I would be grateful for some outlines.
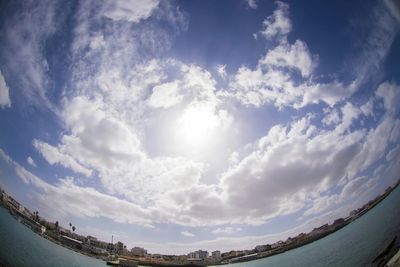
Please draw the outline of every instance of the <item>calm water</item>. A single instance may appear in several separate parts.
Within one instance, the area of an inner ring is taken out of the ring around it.
[[[255,267],[266,266],[270,267],[303,266],[366,266],[392,237],[400,231],[400,187],[376,207],[354,222],[331,235],[315,242],[279,255],[255,261],[231,265],[233,267],[240,267],[244,266]],[[35,234],[26,227],[19,223],[4,209],[0,207],[0,263],[8,267],[41,266],[107,266],[104,262],[76,253],[55,244]]]
[[[274,256],[254,261],[229,265],[233,267],[259,267],[263,266],[272,267],[305,266],[352,266],[368,266],[379,252],[394,236],[400,232],[400,186],[394,191],[388,197],[374,208],[352,223],[336,232],[322,239],[302,247]]]
[[[63,267],[80,267],[86,266],[90,267],[99,266],[107,266],[105,262],[85,256],[55,244],[39,236],[13,218],[4,208],[0,208],[0,264],[2,264],[6,267],[24,267],[33,266],[54,267],[58,266]]]

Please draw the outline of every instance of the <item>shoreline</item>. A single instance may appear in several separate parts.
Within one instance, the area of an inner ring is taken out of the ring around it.
[[[302,240],[287,244],[281,247],[238,256],[226,257],[222,258],[219,262],[210,262],[206,261],[192,262],[188,260],[181,262],[176,262],[164,260],[151,259],[147,258],[122,255],[113,255],[119,258],[137,261],[139,265],[144,266],[186,267],[199,266],[215,266],[253,261],[284,253],[291,250],[310,244],[323,238],[339,230],[355,221],[377,205],[393,192],[400,185],[400,179],[396,184],[389,188],[383,193],[360,208],[356,214],[348,220],[337,224],[333,224],[323,231],[313,236],[310,236]],[[91,258],[106,262],[110,260],[110,256],[93,254],[82,249],[75,248],[64,243],[43,232],[41,233],[23,222],[23,220],[32,220],[28,218],[18,210],[1,199],[0,206],[6,209],[12,217],[35,233],[56,245],[59,245],[65,248]],[[45,227],[43,225],[39,224],[41,227]]]

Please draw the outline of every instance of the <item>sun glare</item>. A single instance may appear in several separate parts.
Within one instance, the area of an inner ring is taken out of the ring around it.
[[[189,148],[197,148],[205,144],[215,132],[219,125],[219,121],[218,116],[214,114],[214,110],[208,107],[196,106],[192,106],[184,110],[183,114],[178,121],[177,137],[178,137],[180,142],[185,146]]]

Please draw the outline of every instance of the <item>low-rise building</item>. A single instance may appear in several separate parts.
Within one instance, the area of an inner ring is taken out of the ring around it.
[[[307,234],[303,233],[301,233],[297,236],[297,240],[301,241],[307,238]]]
[[[255,247],[255,251],[257,252],[261,252],[266,251],[271,249],[271,245],[267,244],[265,245],[259,245]]]
[[[71,247],[78,249],[82,249],[82,241],[77,240],[68,236],[62,235],[61,234],[61,239],[62,243],[63,243]]]
[[[284,242],[280,240],[280,241],[277,242],[273,244],[271,244],[271,249],[274,249],[283,247],[285,243]]]
[[[115,251],[117,254],[122,255],[124,251],[124,248],[126,248],[122,242],[118,241],[115,245]]]
[[[95,237],[91,236],[87,236],[85,241],[92,246],[99,248],[104,249],[106,250],[108,246],[108,243],[104,241],[99,240]]]
[[[211,257],[215,259],[217,259],[221,258],[221,252],[219,250],[215,250],[217,251],[213,251],[211,254]]]
[[[130,253],[134,256],[143,257],[147,255],[147,250],[143,248],[139,247],[133,247],[130,252],[132,252]]]
[[[19,210],[20,208],[20,203],[10,196],[8,194],[7,200],[10,206],[16,210]]]
[[[188,255],[188,260],[193,259],[204,259],[208,258],[209,253],[207,252],[209,251],[197,250],[199,251],[190,252]]]
[[[315,228],[311,231],[310,235],[319,235],[324,233],[329,229],[329,225],[327,224],[325,224],[317,228]]]
[[[339,218],[335,220],[333,224],[335,225],[339,225],[345,223],[345,220],[343,218]]]

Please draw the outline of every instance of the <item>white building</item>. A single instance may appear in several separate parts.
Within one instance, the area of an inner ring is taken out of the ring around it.
[[[143,256],[147,255],[147,250],[143,249],[145,248],[137,247],[133,247],[131,250],[131,254],[134,256],[145,257]]]
[[[278,248],[282,247],[285,243],[283,241],[279,241],[271,245],[271,247],[272,249],[277,248]]]
[[[211,254],[213,259],[214,258],[216,259],[221,258],[221,252],[219,250],[215,250],[217,251],[213,251]]]
[[[126,248],[122,242],[118,241],[115,245],[116,253],[120,255],[122,255],[124,251],[124,248]]]
[[[209,251],[205,251],[200,250],[193,252],[190,252],[188,255],[188,260],[193,259],[204,259],[208,258],[209,253],[207,252]]]

